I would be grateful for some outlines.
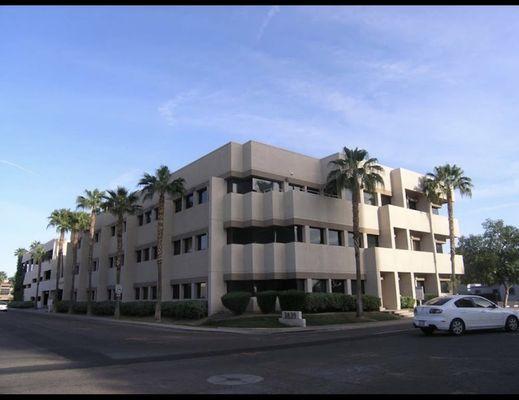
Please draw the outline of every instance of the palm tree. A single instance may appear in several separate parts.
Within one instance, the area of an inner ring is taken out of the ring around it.
[[[141,207],[137,204],[139,197],[137,192],[130,192],[124,187],[118,186],[116,190],[108,190],[107,194],[103,195],[102,209],[112,214],[116,219],[117,248],[116,263],[116,285],[120,286],[120,278],[121,260],[123,253],[122,237],[123,233],[123,225],[125,213],[126,214],[134,215]],[[120,316],[120,295],[116,295],[116,302],[114,316],[117,320]]]
[[[457,189],[461,196],[471,197],[473,185],[470,177],[464,176],[464,171],[456,165],[445,164],[434,168],[434,173],[427,173],[422,182],[422,189],[430,202],[436,204],[443,204],[446,198],[448,209],[448,216],[450,244],[451,277],[450,284],[452,293],[455,294],[456,290],[455,261],[454,210],[453,211],[454,193]]]
[[[92,190],[85,190],[85,196],[78,196],[76,200],[77,208],[85,210],[90,210],[89,246],[88,261],[88,284],[87,307],[87,315],[92,315],[92,305],[91,301],[92,283],[93,259],[93,253],[95,230],[96,216],[101,210],[101,206],[105,192],[96,189]]]
[[[24,255],[28,251],[24,248],[19,248],[15,250],[14,254],[17,258],[17,268],[15,276],[14,285],[13,283],[14,289],[14,301],[23,301],[23,283],[25,272],[23,269],[22,260]]]
[[[59,234],[58,245],[58,257],[56,275],[56,285],[53,297],[53,311],[56,312],[57,311],[57,307],[59,284],[60,275],[63,264],[63,247],[65,235],[70,229],[70,216],[71,212],[70,209],[65,209],[63,208],[54,210],[48,218],[49,222],[47,228],[51,227],[55,227],[58,234]]]
[[[70,227],[71,231],[72,253],[72,264],[71,285],[70,294],[69,313],[72,313],[73,305],[74,301],[75,279],[75,271],[77,263],[77,255],[78,245],[80,233],[87,231],[90,227],[90,214],[83,212],[71,212]]]
[[[362,302],[362,294],[360,258],[359,206],[361,189],[370,192],[374,192],[378,184],[385,185],[380,174],[385,170],[378,163],[377,158],[370,158],[366,150],[357,148],[351,149],[343,147],[344,157],[328,162],[334,169],[330,171],[327,177],[326,190],[330,192],[337,191],[338,194],[343,189],[349,189],[352,193],[353,225],[354,248],[355,254],[356,276],[356,299],[357,307],[356,316],[361,318],[363,309]]]
[[[36,288],[36,293],[34,303],[34,308],[37,309],[38,307],[38,301],[39,289],[41,273],[42,262],[45,256],[45,250],[42,244],[38,241],[34,241],[30,246],[30,250],[33,258],[38,264],[38,270]]]
[[[162,257],[163,241],[164,219],[164,212],[166,195],[173,197],[179,195],[183,195],[185,191],[184,185],[185,181],[182,177],[170,181],[171,172],[167,166],[161,165],[156,171],[155,176],[145,173],[143,177],[139,182],[138,186],[143,186],[143,200],[151,199],[156,192],[159,195],[158,206],[157,241],[157,299],[155,309],[155,319],[160,322],[161,319],[162,280]]]

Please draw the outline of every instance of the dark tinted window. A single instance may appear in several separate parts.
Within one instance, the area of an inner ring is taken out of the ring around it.
[[[173,242],[173,254],[175,255],[179,255],[181,252],[181,241],[179,240],[177,240]]]
[[[378,241],[378,235],[376,235],[368,234],[367,236],[368,248],[374,247],[378,247],[379,246]]]
[[[391,196],[382,194],[381,196],[381,200],[382,206],[389,205],[391,204]]]
[[[175,212],[180,212],[182,209],[182,200],[181,198],[174,200],[174,204]]]
[[[323,229],[319,228],[310,227],[309,229],[310,231],[310,243],[316,244],[320,244],[324,243],[323,238]]]
[[[342,246],[342,238],[341,231],[335,230],[330,230],[332,229],[328,230],[328,244],[331,245]]]
[[[456,307],[461,308],[474,308],[475,306],[472,300],[468,298],[463,298],[455,302]]]
[[[185,199],[185,208],[187,209],[192,207],[193,205],[193,193],[187,195]]]
[[[201,204],[208,202],[208,195],[207,188],[203,188],[197,192],[198,194],[198,203]]]

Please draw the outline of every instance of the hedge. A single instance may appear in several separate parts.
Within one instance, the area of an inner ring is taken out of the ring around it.
[[[200,300],[186,300],[184,301],[174,301],[162,302],[161,306],[161,310],[162,316],[167,317],[181,319],[199,319],[203,318],[207,316],[207,302]]]
[[[305,307],[306,299],[306,293],[301,291],[293,290],[288,290],[286,291],[282,291],[278,294],[280,305],[282,311],[304,311]]]
[[[257,302],[259,307],[262,312],[266,314],[275,312],[276,304],[276,300],[278,295],[278,291],[265,291],[261,292],[258,292],[256,295]]]
[[[379,311],[380,309],[381,303],[380,298],[376,297],[377,296],[367,295],[366,294],[362,296],[363,310],[366,311]]]
[[[11,301],[9,302],[8,303],[8,308],[34,308],[34,301]]]
[[[311,313],[324,312],[334,312],[355,311],[355,297],[341,293],[307,293],[305,301],[305,312]]]
[[[102,301],[100,302],[92,302],[92,314],[94,315],[107,316],[114,315],[115,309],[115,302],[113,301]]]
[[[401,308],[405,309],[408,308],[413,308],[415,304],[415,300],[413,297],[407,296],[401,296]]]
[[[155,311],[155,301],[133,301],[131,302],[120,302],[120,311],[121,315],[128,316],[150,316],[154,315]]]
[[[226,294],[221,297],[222,304],[228,309],[232,311],[234,314],[239,315],[244,313],[250,301],[251,293],[247,292],[231,292]]]

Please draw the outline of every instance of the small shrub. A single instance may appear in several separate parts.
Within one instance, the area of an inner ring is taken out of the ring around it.
[[[352,295],[348,295],[346,293],[342,299],[342,307],[341,311],[355,311],[356,309],[356,297]]]
[[[363,310],[366,311],[379,311],[380,309],[381,303],[380,298],[379,298],[375,296],[365,294],[365,295],[362,296]]]
[[[188,300],[186,301],[174,301],[162,302],[161,306],[161,310],[162,316],[171,318],[186,319],[199,319],[204,318],[207,314],[207,302],[202,300]]]
[[[306,297],[307,294],[305,292],[294,290],[288,290],[286,291],[279,292],[279,295],[278,295],[282,311],[302,311],[305,309]]]
[[[232,311],[234,314],[239,315],[244,313],[250,301],[251,294],[248,292],[231,292],[226,294],[221,297],[222,304],[228,309]]]
[[[407,296],[401,296],[401,308],[405,309],[408,308],[413,308],[415,304],[415,300],[413,297]]]
[[[277,291],[264,291],[262,292],[258,292],[256,296],[257,302],[260,309],[264,314],[275,313],[276,301],[278,295]]]
[[[331,297],[329,293],[307,293],[305,297],[305,302],[304,311],[310,313],[314,313],[331,311]]]
[[[86,314],[87,308],[87,303],[85,302],[74,302],[72,308],[73,313],[78,314]],[[67,307],[67,312],[68,310],[68,305]]]
[[[8,308],[34,308],[34,301],[11,301],[9,302],[8,303]]]
[[[113,301],[104,301],[100,302],[92,302],[92,315],[107,316],[114,315],[115,309],[115,302]]]
[[[120,311],[121,315],[128,316],[150,316],[154,315],[155,309],[155,301],[133,301],[131,302],[120,302]]]
[[[56,311],[59,313],[67,313],[69,309],[70,303],[70,302],[66,300],[61,300],[63,301],[58,301],[56,304]]]

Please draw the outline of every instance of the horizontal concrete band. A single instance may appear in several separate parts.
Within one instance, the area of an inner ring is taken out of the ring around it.
[[[224,228],[235,228],[258,227],[266,227],[274,225],[282,226],[299,225],[303,225],[321,228],[325,228],[337,230],[352,231],[354,226],[350,225],[330,223],[320,221],[296,218],[283,219],[285,220],[280,219],[258,220],[251,219],[242,221],[236,220],[224,221]],[[379,230],[359,227],[360,233],[363,233],[379,235]]]
[[[208,234],[209,228],[209,227],[199,229],[190,231],[180,234],[171,237],[171,241],[181,240],[182,239],[196,236],[202,234]]]
[[[355,280],[357,275],[350,273],[335,273],[301,272],[295,272],[283,273],[279,273],[267,273],[263,274],[259,273],[232,273],[223,275],[225,281],[232,280],[263,280],[286,279],[351,279]],[[365,274],[361,274],[361,279],[366,279]]]
[[[202,276],[200,277],[189,278],[177,279],[171,279],[170,282],[171,285],[176,284],[192,283],[205,282],[207,283],[208,281],[208,277],[206,276]]]

